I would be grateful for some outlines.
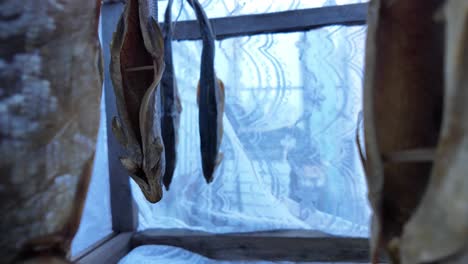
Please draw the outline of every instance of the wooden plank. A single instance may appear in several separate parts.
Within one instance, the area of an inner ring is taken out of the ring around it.
[[[121,233],[109,240],[74,262],[78,264],[91,264],[102,263],[111,264],[118,263],[119,260],[130,252],[131,248],[130,243],[132,235],[132,232],[124,232],[126,233]]]
[[[215,234],[206,232],[175,229],[151,229],[135,233],[131,242],[132,247],[144,245],[166,245],[179,247],[210,258],[220,260],[257,260],[280,261],[304,261],[343,262],[369,262],[369,242],[367,238],[355,238],[331,236],[321,232],[300,230],[290,230],[246,233]]]
[[[210,20],[218,40],[228,38],[246,36],[269,33],[278,33],[304,31],[325,26],[336,25],[362,25],[366,24],[367,10],[367,3],[355,4],[317,8],[296,10],[263,14],[236,16],[219,18],[215,18]],[[176,23],[173,40],[196,40],[201,38],[197,21],[193,20],[189,21],[181,21]]]
[[[77,254],[72,256],[70,259],[73,263],[74,263],[81,259],[107,242],[116,236],[117,236],[117,234],[113,232],[112,232],[85,249],[81,251]]]
[[[383,155],[383,160],[386,162],[400,163],[407,162],[433,162],[435,157],[435,148],[422,148],[420,149],[412,149],[401,151],[388,153],[388,154]]]
[[[109,72],[110,56],[110,44],[112,39],[112,35],[116,27],[120,15],[123,11],[123,4],[118,3],[104,5],[102,8],[102,34],[104,61],[104,83],[106,108],[108,153],[111,203],[112,223],[113,231],[117,233],[123,232],[134,231],[137,225],[137,209],[134,203],[130,188],[129,177],[118,159],[119,155],[123,151],[113,134],[111,128],[112,118],[117,115],[117,111],[115,103],[115,97]]]

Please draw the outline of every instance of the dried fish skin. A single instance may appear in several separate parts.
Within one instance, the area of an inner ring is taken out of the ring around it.
[[[162,199],[162,187],[161,183],[165,168],[165,160],[164,147],[161,134],[160,118],[161,114],[160,89],[159,85],[165,66],[163,59],[164,45],[161,30],[149,13],[148,1],[144,0],[128,0],[124,12],[119,21],[111,46],[111,63],[110,67],[111,77],[116,98],[118,116],[113,119],[112,131],[126,152],[120,159],[123,165],[138,185],[148,201],[155,203]],[[138,70],[130,70],[135,68],[149,66],[153,66],[148,69]]]
[[[368,184],[369,198],[373,210],[371,247],[373,252],[372,261],[377,263],[379,249],[385,249],[396,263],[399,259],[398,246],[403,227],[416,209],[426,189],[432,166],[430,162],[407,163],[384,162],[382,157],[394,152],[422,148],[431,148],[437,145],[441,120],[443,89],[443,27],[434,20],[434,15],[442,2],[434,0],[428,1],[418,0],[410,1],[375,0],[370,3],[368,15],[368,34],[366,46],[366,67],[364,91],[364,115],[366,150],[366,175]]]
[[[434,166],[428,187],[419,207],[404,229],[401,246],[402,263],[467,263],[468,259],[468,179],[467,175],[468,169],[467,163],[468,159],[468,69],[468,2],[464,0],[448,0],[443,10],[446,36],[445,49],[445,87],[443,120],[440,140],[437,148]]]
[[[64,262],[69,250],[71,241],[78,228],[92,167],[99,121],[99,110],[102,80],[102,62],[98,37],[98,23],[101,1],[83,1],[7,0],[2,2],[0,10],[0,157],[0,216],[0,258],[3,263],[11,263],[15,259],[19,261],[40,262],[35,258],[43,253]]]
[[[163,182],[167,190],[168,190],[173,177],[176,165],[177,159],[178,131],[180,126],[180,116],[182,111],[182,107],[178,90],[173,62],[172,51],[172,37],[173,29],[171,15],[171,11],[173,0],[169,0],[165,14],[165,20],[163,29],[164,41],[164,49],[165,53],[164,57],[166,68],[162,77],[161,84],[162,119],[161,120],[162,135],[165,148],[166,170],[163,178]]]
[[[200,78],[197,90],[197,101],[199,109],[199,127],[203,174],[207,183],[213,182],[213,175],[216,169],[222,161],[223,157],[219,150],[223,135],[223,120],[225,97],[224,84],[216,75],[214,67],[215,49],[215,36],[211,24],[198,0],[187,0],[195,11],[203,41],[203,46],[201,59]]]

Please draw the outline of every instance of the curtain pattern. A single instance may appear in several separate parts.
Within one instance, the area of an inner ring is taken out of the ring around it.
[[[226,112],[224,118],[225,132],[221,149],[224,154],[224,160],[216,173],[214,183],[206,185],[201,172],[198,127],[198,109],[196,105],[195,87],[198,80],[201,49],[201,41],[173,42],[177,80],[184,108],[181,119],[178,165],[170,191],[165,193],[162,201],[155,205],[147,203],[137,186],[132,182],[132,191],[139,208],[139,230],[150,228],[188,228],[220,233],[280,229],[315,229],[334,234],[352,236],[368,236],[369,210],[367,203],[365,182],[354,141],[358,114],[361,108],[364,45],[366,26],[343,27],[333,26],[306,32],[262,35],[229,39],[217,42],[216,59],[217,74],[226,85]],[[106,137],[105,122],[101,121],[95,167],[81,226],[71,250],[76,253],[111,231],[107,169]],[[326,1],[313,0],[263,1],[206,0],[201,1],[210,17],[250,14],[363,2],[358,0]],[[214,262],[177,248],[147,246],[135,249],[121,263],[156,263],[163,260],[173,263],[209,263]],[[182,6],[175,1],[173,11],[178,20],[194,19],[193,12],[186,3]],[[162,19],[167,1],[160,1],[158,18]]]
[[[307,32],[263,35],[229,39],[217,42],[216,61],[216,70],[226,87],[226,112],[224,118],[224,135],[221,150],[224,154],[224,160],[215,174],[215,181],[208,186],[202,177],[200,156],[198,126],[198,109],[196,103],[196,89],[199,73],[201,41],[186,41],[173,43],[176,74],[184,108],[181,119],[178,163],[171,189],[157,205],[147,203],[136,186],[132,183],[134,195],[140,208],[140,229],[153,228],[189,228],[215,232],[232,232],[280,229],[316,229],[334,234],[358,236],[368,236],[368,212],[365,182],[354,141],[358,114],[361,109],[361,95],[365,26],[344,27],[332,26]]]

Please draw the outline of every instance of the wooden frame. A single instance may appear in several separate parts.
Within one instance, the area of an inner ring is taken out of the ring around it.
[[[303,230],[280,230],[256,232],[218,234],[198,231],[178,229],[151,229],[135,233],[131,240],[132,248],[143,245],[165,245],[179,247],[212,259],[223,260],[256,260],[305,262],[315,261],[326,262],[369,262],[369,242],[367,238],[356,238],[332,236],[322,232]]]
[[[110,263],[117,263],[119,260],[130,252],[130,240],[132,236],[133,232],[124,232],[119,234],[114,234],[106,239],[106,240],[98,244],[92,249],[86,252],[72,261],[75,263],[80,264],[87,264]]]
[[[123,167],[122,167],[118,158],[122,150],[116,139],[112,133],[111,125],[113,117],[118,115],[115,102],[115,97],[109,72],[110,56],[110,44],[112,40],[112,36],[120,15],[123,11],[123,4],[109,4],[103,5],[102,12],[102,40],[103,44],[102,48],[104,60],[104,86],[106,117],[108,153],[109,175],[111,202],[112,228],[115,233],[134,231],[137,225],[137,209],[133,202],[133,198],[131,194],[129,178]]]
[[[105,72],[104,86],[106,107],[108,151],[112,221],[112,233],[71,260],[77,263],[116,263],[131,250],[140,245],[169,245],[181,247],[211,258],[226,260],[272,260],[346,262],[367,262],[369,254],[368,238],[338,237],[315,231],[293,230],[245,233],[217,234],[176,229],[135,231],[137,226],[137,211],[130,189],[129,178],[117,159],[122,150],[110,130],[112,119],[116,114],[115,97],[109,75],[110,52],[109,48],[113,32],[124,7],[121,1],[105,1],[102,10],[102,35]],[[256,15],[238,16],[212,19],[217,39],[254,35],[259,34],[303,31],[330,25],[362,25],[366,23],[367,4],[354,4],[350,5],[316,8]],[[174,40],[192,40],[201,39],[196,21],[183,21],[176,23]]]
[[[305,31],[321,27],[333,25],[365,25],[367,14],[367,4],[355,4],[317,8],[288,11],[271,13],[252,15],[235,16],[210,19],[217,40],[228,38],[246,36],[269,33],[279,33]],[[173,40],[197,40],[201,38],[197,21],[183,21],[175,23]]]

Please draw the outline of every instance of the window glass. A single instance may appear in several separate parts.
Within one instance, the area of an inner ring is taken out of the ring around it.
[[[280,229],[311,229],[339,235],[368,237],[369,209],[366,197],[366,185],[355,142],[358,115],[361,110],[364,48],[366,26],[330,26],[312,31],[280,34],[270,34],[228,39],[216,43],[216,70],[226,87],[226,105],[224,119],[224,135],[221,148],[225,158],[214,175],[214,181],[208,185],[202,176],[198,126],[198,110],[196,102],[196,87],[199,76],[201,41],[174,42],[175,69],[183,106],[179,132],[178,159],[176,170],[170,191],[164,193],[162,201],[154,205],[146,202],[138,187],[132,181],[132,190],[139,207],[139,229],[154,228],[187,228],[215,232],[235,232]]]
[[[104,87],[101,98],[100,113],[100,121],[97,139],[95,157],[93,170],[85,203],[79,229],[72,242],[71,251],[71,255],[74,256],[91,246],[112,232],[112,223],[110,205],[110,192],[109,181],[108,160],[107,137],[106,119]],[[99,35],[102,47],[102,37],[101,22],[100,20]]]
[[[112,232],[112,226],[110,204],[109,179],[107,149],[107,135],[105,109],[105,101],[101,99],[101,107],[100,112],[101,116],[97,142],[96,151],[93,170],[83,213],[79,229],[73,241],[71,250],[72,256],[79,253],[106,236]]]

